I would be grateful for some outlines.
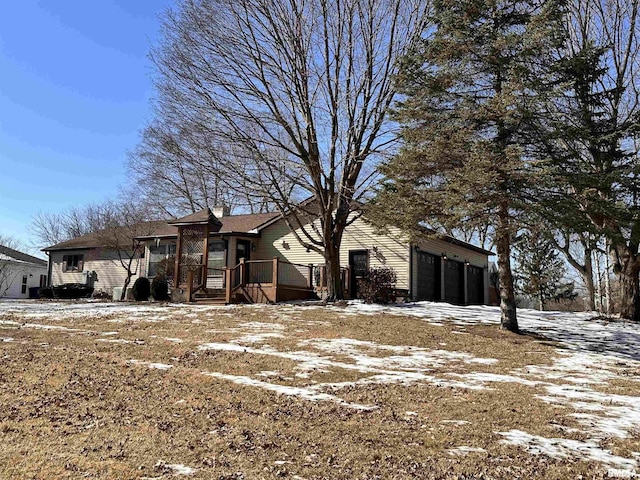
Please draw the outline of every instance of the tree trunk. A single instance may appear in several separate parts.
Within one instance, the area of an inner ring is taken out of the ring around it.
[[[120,299],[120,301],[124,301],[126,297],[126,295],[127,289],[130,283],[130,278],[131,280],[132,274],[129,272],[128,271],[124,284]]]
[[[595,311],[595,287],[593,277],[592,252],[590,249],[585,249],[585,255],[584,270],[580,271],[582,277],[585,285],[586,291],[586,297],[587,309],[590,311]]]
[[[617,261],[616,265],[620,265],[618,274],[620,283],[620,317],[635,321],[640,321],[640,310],[639,306],[640,302],[640,287],[638,262],[635,257],[634,253],[625,246],[623,247],[614,247],[613,253],[616,253]]]
[[[337,251],[333,248],[325,248],[325,254],[324,256],[326,265],[327,285],[327,301],[334,301],[344,299],[343,289],[341,279],[339,251]]]
[[[538,298],[538,310],[540,311],[544,311],[544,298],[542,294],[540,294]]]
[[[507,330],[515,333],[519,333],[519,329],[516,314],[516,308],[513,277],[511,266],[511,240],[507,224],[508,219],[500,218],[500,224],[496,230],[496,247],[498,259],[497,262],[498,266],[501,316],[501,329]]]

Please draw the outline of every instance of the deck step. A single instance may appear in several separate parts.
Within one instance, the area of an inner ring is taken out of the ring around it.
[[[226,291],[223,289],[204,289],[198,291],[193,294],[193,301],[199,303],[203,304],[224,305],[226,304]]]

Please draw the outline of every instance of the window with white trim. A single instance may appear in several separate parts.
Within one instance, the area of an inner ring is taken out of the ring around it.
[[[63,255],[63,272],[83,272],[83,263],[84,255],[80,254],[73,255]]]

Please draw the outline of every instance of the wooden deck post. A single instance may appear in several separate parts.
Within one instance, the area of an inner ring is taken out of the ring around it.
[[[182,239],[182,233],[183,227],[179,225],[178,230],[176,252],[174,266],[174,287],[179,289],[180,285],[181,271],[180,265],[181,261]]]
[[[225,267],[225,273],[224,271],[225,279],[225,303],[229,304],[230,302],[231,304],[232,284],[232,272],[233,270],[227,267]]]
[[[186,290],[187,302],[192,302],[193,286],[194,271],[190,269],[188,270],[187,279],[187,288]]]
[[[206,290],[207,286],[208,274],[208,265],[209,247],[209,243],[210,227],[208,223],[205,227],[205,234],[203,250],[203,254],[201,279],[202,287]]]
[[[246,282],[246,267],[245,258],[243,257],[239,259],[240,273],[239,286],[244,286]]]
[[[313,264],[309,263],[308,266],[308,273],[307,288],[311,289],[312,287],[313,289]]]
[[[278,295],[279,273],[279,260],[277,256],[273,258],[272,281],[274,296],[274,302],[277,303],[278,301]]]
[[[273,260],[273,270],[272,283],[277,286],[278,282],[279,283],[278,279],[279,261],[278,257],[274,257]]]

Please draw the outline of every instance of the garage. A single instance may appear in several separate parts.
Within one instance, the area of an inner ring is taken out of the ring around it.
[[[425,252],[417,251],[417,296],[416,300],[421,301],[435,301],[440,300],[440,257]]]
[[[456,304],[464,304],[464,263],[457,261],[448,259],[444,262],[445,266],[444,282],[445,290],[445,296],[444,300],[449,303]]]
[[[467,267],[467,304],[484,304],[484,272],[483,268],[469,265]]]

